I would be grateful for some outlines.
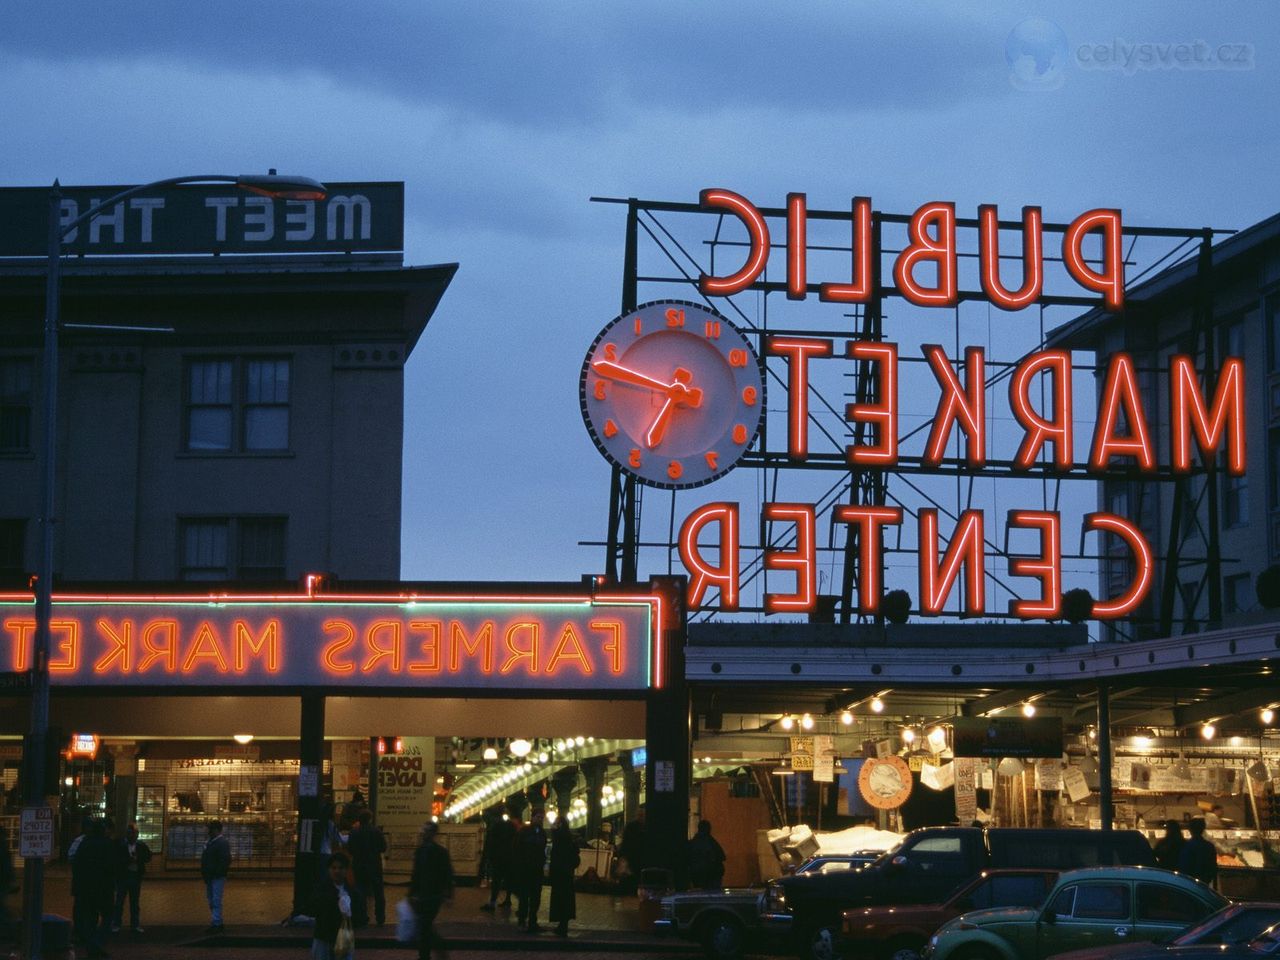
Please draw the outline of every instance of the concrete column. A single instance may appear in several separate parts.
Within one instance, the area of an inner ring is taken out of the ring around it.
[[[322,806],[319,785],[323,762],[325,697],[318,694],[306,693],[301,696],[300,742],[299,746],[300,770],[297,801],[299,847],[295,854],[293,914],[308,913],[310,899],[321,868],[318,862],[322,834],[319,820]]]
[[[557,772],[551,779],[551,784],[558,816],[567,816],[571,808],[572,792],[578,781],[578,767],[568,767]]]
[[[129,823],[135,822],[137,811],[137,757],[138,751],[136,743],[117,744],[112,742],[109,746],[113,759],[114,778],[112,786],[113,792],[109,802],[109,810],[121,835]]]
[[[648,697],[646,716],[646,837],[651,865],[672,870],[677,889],[684,887],[684,856],[688,838],[689,798],[691,775],[691,705],[685,674],[686,613],[685,608],[686,578],[665,576],[652,578],[651,590],[663,592],[666,621],[660,628],[662,676],[656,676]]]
[[[1110,831],[1113,827],[1114,813],[1112,774],[1112,748],[1110,720],[1109,684],[1099,683],[1097,691],[1097,732],[1101,829]]]
[[[587,809],[586,835],[588,840],[598,839],[601,833],[602,813],[600,801],[609,760],[605,757],[592,757],[581,762],[581,769],[585,780]],[[628,791],[627,800],[631,799]]]

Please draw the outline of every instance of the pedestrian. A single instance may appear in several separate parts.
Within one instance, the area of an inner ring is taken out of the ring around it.
[[[1174,820],[1168,820],[1165,824],[1165,833],[1157,842],[1153,848],[1157,866],[1169,870],[1177,870],[1179,856],[1184,845],[1184,840],[1180,823]]]
[[[690,885],[697,889],[715,889],[721,886],[724,870],[725,854],[723,848],[712,835],[712,825],[710,821],[703,819],[699,823],[694,837],[689,840],[687,846],[687,866]]]
[[[87,949],[87,956],[93,958],[109,956],[104,948],[105,936],[111,913],[115,882],[115,851],[105,832],[105,826],[101,821],[89,820],[84,826],[84,833],[75,840],[69,849],[72,873],[73,926],[78,939]]]
[[[577,844],[570,830],[567,817],[560,816],[552,832],[549,866],[550,894],[549,919],[556,923],[555,934],[560,937],[567,937],[569,921],[576,917],[576,899],[574,885],[576,871],[580,863],[580,856]]]
[[[326,878],[318,884],[314,892],[310,909],[315,921],[314,925],[311,955],[313,960],[354,960],[354,937],[352,921],[353,907],[352,891],[347,883],[347,873],[351,862],[346,854],[337,851],[326,859]]]
[[[1213,844],[1204,837],[1207,822],[1202,818],[1194,818],[1187,824],[1191,838],[1185,842],[1178,856],[1177,868],[1179,872],[1185,873],[1206,884],[1213,885],[1217,877],[1217,851]]]
[[[121,929],[125,899],[129,899],[130,913],[130,926],[133,933],[140,934],[144,932],[140,924],[140,890],[146,867],[153,855],[147,844],[139,838],[136,824],[132,823],[127,827],[125,835],[116,845],[116,887],[112,931],[117,932]]]
[[[432,950],[436,949],[439,957],[447,957],[446,945],[434,927],[434,922],[444,902],[453,898],[454,874],[448,851],[436,842],[438,827],[435,822],[429,821],[423,824],[419,845],[415,851],[409,887],[409,900],[417,915],[418,927],[418,960],[430,960]]]
[[[546,835],[543,825],[545,812],[542,807],[532,809],[529,822],[521,828],[516,837],[512,868],[518,905],[517,912],[517,923],[532,933],[537,933],[541,929],[537,921],[537,915],[540,907],[546,855]]]
[[[349,835],[348,850],[351,860],[358,897],[361,902],[367,904],[367,898],[373,896],[375,916],[377,926],[384,926],[386,910],[382,857],[387,849],[387,842],[381,829],[373,824],[372,814],[367,808],[359,812],[354,830]],[[367,917],[367,905],[363,911]]]
[[[207,900],[210,913],[210,924],[207,933],[220,933],[223,929],[223,894],[232,858],[229,841],[223,834],[223,825],[220,820],[215,819],[208,824],[208,838],[201,854],[201,874],[205,884]]]
[[[624,825],[618,852],[625,864],[628,872],[622,879],[622,893],[635,893],[641,878],[641,873],[647,865],[647,845],[645,823],[645,808],[639,807],[636,818]]]
[[[490,912],[495,910],[500,892],[506,892],[501,907],[509,910],[511,898],[511,868],[516,828],[507,816],[498,816],[490,823],[486,830],[482,857],[490,880],[490,890],[488,902],[481,905],[481,909]]]

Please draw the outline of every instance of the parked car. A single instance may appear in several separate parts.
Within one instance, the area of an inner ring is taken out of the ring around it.
[[[660,917],[654,924],[655,932],[701,943],[709,956],[718,960],[732,960],[746,952],[747,943],[752,941],[752,953],[760,940],[760,916],[759,901],[762,895],[761,889],[757,887],[710,890],[693,890],[672,895],[662,899]],[[874,861],[879,851],[860,851],[852,854],[818,854],[802,862],[792,876],[815,874],[827,875],[858,869]]]
[[[833,960],[837,955],[843,911],[861,906],[937,903],[985,869],[1023,867],[1061,870],[1096,865],[1129,864],[1155,864],[1152,848],[1140,832],[1073,829],[1040,829],[933,827],[914,831],[863,870],[825,875],[810,874],[783,878],[767,885],[761,920],[764,931],[806,960]]]
[[[1214,957],[1231,955],[1222,951],[1223,946],[1238,946],[1256,939],[1270,928],[1280,923],[1280,903],[1256,902],[1237,902],[1226,907],[1168,941],[1151,943],[1126,943],[1073,951],[1058,955],[1054,960],[1184,960],[1193,952],[1188,949],[1196,946],[1212,948],[1209,952]]]
[[[944,924],[931,938],[923,956],[928,960],[1039,960],[1068,951],[1123,942],[1169,939],[1226,905],[1227,901],[1209,887],[1187,876],[1155,868],[1138,867],[1102,868],[1064,872],[1041,908],[1005,908],[968,912]]]
[[[843,956],[878,957],[890,960],[919,960],[920,953],[934,931],[947,921],[968,911],[998,907],[1030,907],[1042,904],[1058,878],[1059,871],[1040,869],[985,870],[970,882],[959,887],[942,902],[931,904],[862,907],[845,911],[839,950]]]

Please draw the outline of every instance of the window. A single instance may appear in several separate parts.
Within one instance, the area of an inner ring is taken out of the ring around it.
[[[1226,576],[1223,581],[1224,607],[1227,614],[1247,611],[1253,604],[1250,594],[1250,575],[1245,573]]]
[[[1049,908],[1056,915],[1062,917],[1072,916],[1077,888],[1076,886],[1069,886],[1060,891],[1054,898]]]
[[[186,450],[197,452],[276,451],[289,449],[290,360],[283,358],[211,358],[188,361],[186,382]]]
[[[1244,526],[1248,521],[1247,475],[1235,476],[1223,473],[1223,520],[1226,527]]]
[[[26,519],[0,519],[0,577],[13,577],[22,575],[25,570],[25,549]]]
[[[0,451],[24,452],[31,450],[32,370],[32,361],[27,358],[2,358],[0,362]]]
[[[1138,883],[1137,888],[1137,920],[1172,923],[1181,927],[1200,919],[1209,912],[1209,907],[1189,892],[1165,884],[1149,883]]]
[[[180,578],[187,581],[249,580],[280,580],[285,578],[285,518],[195,518],[179,520]]]
[[[1020,874],[1018,875],[996,876],[990,877],[974,890],[971,899],[973,909],[985,909],[995,907],[1036,907],[1044,901],[1052,874]]]
[[[1130,892],[1127,884],[1082,884],[1078,886],[1072,916],[1077,919],[1128,920],[1130,915]]]

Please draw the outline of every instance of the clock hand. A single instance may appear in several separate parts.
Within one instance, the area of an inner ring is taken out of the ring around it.
[[[672,385],[668,384],[637,371],[608,360],[599,360],[591,362],[592,369],[600,376],[617,381],[645,387],[658,391],[665,392],[669,391]]]
[[[678,401],[674,396],[668,396],[647,433],[645,440],[647,447],[654,448],[661,442]]]

